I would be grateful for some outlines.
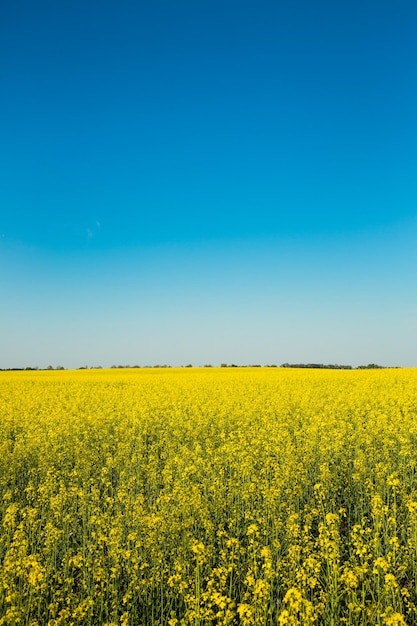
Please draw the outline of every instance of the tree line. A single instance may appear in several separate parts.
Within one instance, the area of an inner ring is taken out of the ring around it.
[[[222,363],[218,366],[214,366],[210,364],[196,367],[210,368],[214,367],[227,368],[251,368],[255,367],[260,368],[293,368],[316,369],[350,370],[379,369],[395,368],[399,366],[384,366],[372,363],[355,367],[351,365],[328,364],[316,363],[284,363],[280,365],[273,364],[265,365],[256,364],[244,365]],[[39,367],[22,367],[0,368],[0,371],[38,371],[61,370],[67,369],[60,365],[55,367],[49,365],[43,368]],[[172,368],[173,366],[164,364],[164,365],[156,364],[158,365],[147,365],[143,366],[137,365],[112,365],[109,369],[125,369]],[[103,369],[101,365],[95,366],[89,366],[85,365],[74,369],[82,370],[87,369]],[[187,364],[179,367],[192,368],[193,364]]]

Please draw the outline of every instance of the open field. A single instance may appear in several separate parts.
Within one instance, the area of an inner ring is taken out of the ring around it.
[[[107,625],[134,626],[320,624],[388,625],[417,624],[417,370],[341,371],[224,368],[220,369],[101,370],[0,373],[0,624],[10,626]]]

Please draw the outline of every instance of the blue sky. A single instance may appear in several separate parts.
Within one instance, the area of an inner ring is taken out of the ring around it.
[[[1,86],[0,187],[0,367],[101,365],[312,362],[417,366],[417,163],[416,4],[410,1],[290,2],[217,1],[203,2],[5,2],[0,21]]]

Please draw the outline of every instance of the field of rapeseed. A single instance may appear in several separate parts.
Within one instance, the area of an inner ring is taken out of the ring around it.
[[[0,373],[0,624],[37,626],[82,625],[100,626],[307,625],[417,624],[417,370],[337,371],[227,368],[222,369],[140,370],[100,370]]]

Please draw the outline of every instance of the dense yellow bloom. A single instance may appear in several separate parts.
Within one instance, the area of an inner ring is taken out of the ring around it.
[[[219,369],[146,369],[0,373],[0,626],[86,626],[270,626],[278,624],[400,625],[417,623],[417,370],[351,371],[290,370],[275,368],[223,368]]]

